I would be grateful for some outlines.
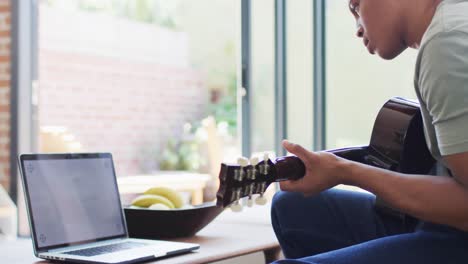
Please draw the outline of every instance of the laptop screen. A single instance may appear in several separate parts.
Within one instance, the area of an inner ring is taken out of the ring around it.
[[[124,221],[111,154],[82,154],[78,155],[56,154],[42,154],[38,155],[22,155],[22,171],[29,203],[29,210],[36,242],[37,248],[41,249],[99,240],[106,238],[122,236],[126,234]]]

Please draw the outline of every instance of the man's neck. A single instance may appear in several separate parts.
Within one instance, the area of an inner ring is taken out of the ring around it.
[[[435,14],[437,7],[443,0],[412,0],[407,2],[408,7],[404,8],[408,11],[405,15],[405,22],[406,28],[404,37],[405,43],[408,47],[417,49],[419,48],[424,34],[428,28]]]

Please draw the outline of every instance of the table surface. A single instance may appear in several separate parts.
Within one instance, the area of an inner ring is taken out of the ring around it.
[[[200,244],[200,249],[191,253],[159,260],[150,263],[166,264],[185,263],[206,263],[225,259],[265,250],[278,248],[279,245],[271,226],[270,215],[270,205],[265,206],[255,206],[251,208],[245,208],[243,212],[239,213],[234,213],[229,210],[225,211],[206,227],[192,237],[175,239],[172,241],[178,241],[196,243]],[[34,257],[32,247],[31,239],[20,239],[11,241],[0,241],[0,263],[30,264],[34,263],[38,264],[47,262]]]

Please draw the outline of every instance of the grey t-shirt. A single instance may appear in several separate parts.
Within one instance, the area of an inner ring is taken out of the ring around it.
[[[468,0],[444,0],[438,7],[430,25],[423,37],[418,56],[415,75],[415,85],[416,93],[420,102],[425,130],[425,135],[428,146],[434,158],[443,163],[442,156],[460,153],[468,151]]]

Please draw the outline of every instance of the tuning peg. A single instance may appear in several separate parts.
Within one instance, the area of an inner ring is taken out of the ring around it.
[[[255,203],[259,205],[264,205],[266,204],[268,200],[262,195],[261,195],[255,199]]]
[[[260,162],[258,157],[252,157],[250,160],[250,164],[253,166],[255,166]]]
[[[245,167],[249,165],[249,159],[248,159],[245,157],[239,157],[237,161],[238,165],[242,166],[240,167]]]
[[[247,205],[248,207],[252,207],[254,203],[253,199],[251,198],[250,197],[247,201]]]
[[[233,212],[241,212],[243,208],[243,206],[238,202],[240,201],[236,201],[235,204],[231,205],[230,207]]]

